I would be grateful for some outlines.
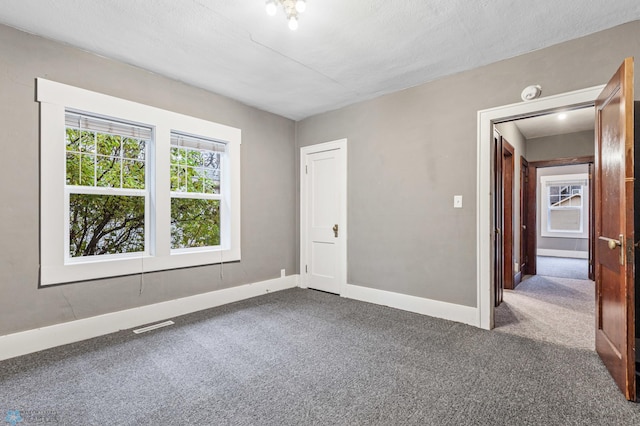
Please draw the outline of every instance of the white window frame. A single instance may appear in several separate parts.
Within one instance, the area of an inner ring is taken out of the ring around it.
[[[40,104],[41,162],[40,230],[41,286],[87,280],[241,260],[240,235],[240,160],[241,130],[236,128],[44,79],[37,78],[37,100]],[[153,129],[155,138],[149,147],[146,173],[150,176],[148,189],[151,201],[149,227],[144,233],[149,242],[145,253],[138,256],[98,256],[80,260],[69,261],[65,253],[66,224],[68,205],[65,195],[66,160],[65,135],[65,112],[66,108],[100,116],[117,118],[127,122],[140,123]],[[227,185],[221,197],[220,246],[177,252],[171,251],[170,220],[170,135],[171,131],[195,135],[225,143],[227,151],[223,157],[221,181]]]
[[[541,176],[540,180],[541,195],[540,199],[541,237],[574,238],[588,238],[588,226],[585,226],[585,221],[588,216],[589,197],[588,180],[588,174],[583,174],[557,175]],[[548,217],[550,208],[549,203],[549,193],[550,187],[565,183],[579,181],[584,181],[583,189],[581,198],[582,206],[579,208],[580,212],[580,229],[573,231],[570,230],[556,231],[549,229],[549,221]]]

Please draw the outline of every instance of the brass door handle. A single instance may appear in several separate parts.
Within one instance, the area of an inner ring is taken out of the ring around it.
[[[620,234],[618,240],[606,237],[599,236],[599,240],[607,241],[608,249],[613,250],[617,247],[621,247],[619,258],[620,265],[625,265],[625,250],[623,247],[624,238],[624,234]]]
[[[338,224],[335,224],[332,229],[334,233],[335,238],[338,238],[338,232],[339,228]]]
[[[606,237],[600,236],[599,235],[599,240],[601,240],[606,241],[609,248],[610,249],[612,250],[619,246],[623,245],[622,244],[620,240],[618,240]]]

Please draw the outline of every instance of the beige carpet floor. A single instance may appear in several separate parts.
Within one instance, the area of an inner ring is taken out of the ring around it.
[[[566,346],[571,348],[595,350],[595,297],[593,281],[536,275],[526,278],[514,291],[505,290],[504,301],[495,311],[495,319],[496,331]]]

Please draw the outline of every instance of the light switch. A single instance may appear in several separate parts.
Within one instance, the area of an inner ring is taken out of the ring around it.
[[[462,195],[454,195],[454,203],[453,207],[456,208],[462,208]]]

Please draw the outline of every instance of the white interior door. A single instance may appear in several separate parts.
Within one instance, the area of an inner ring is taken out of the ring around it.
[[[343,140],[301,148],[301,264],[302,286],[338,294],[342,294],[342,288],[346,281],[346,140]]]

